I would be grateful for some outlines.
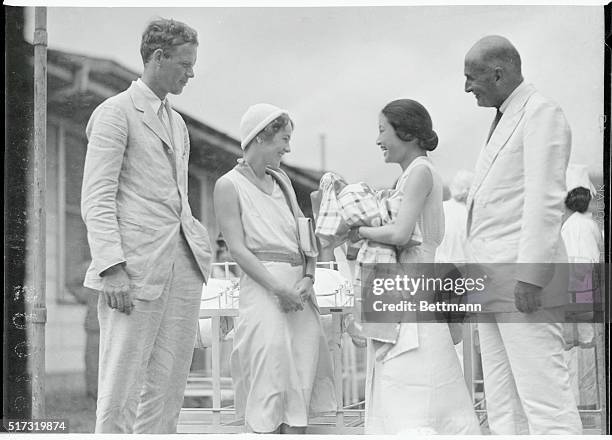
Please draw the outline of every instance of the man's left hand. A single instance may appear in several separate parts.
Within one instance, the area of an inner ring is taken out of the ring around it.
[[[517,281],[515,288],[515,305],[518,310],[523,313],[532,313],[541,307],[541,287],[522,281]]]

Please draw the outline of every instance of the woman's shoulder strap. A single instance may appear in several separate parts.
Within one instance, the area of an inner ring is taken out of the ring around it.
[[[291,180],[290,178],[285,171],[280,168],[277,168],[267,167],[266,170],[271,176],[278,180],[281,180],[284,184],[289,185],[291,185]]]
[[[427,167],[433,176],[435,172],[433,165],[427,157],[419,156],[410,164],[402,174],[398,180],[396,185],[396,189],[401,189],[405,183],[408,177],[413,171],[417,167],[422,165]]]
[[[303,215],[298,203],[296,195],[289,177],[283,170],[279,168],[275,168],[267,167],[266,172],[272,176],[274,180],[276,180],[280,187],[295,217],[302,217]]]

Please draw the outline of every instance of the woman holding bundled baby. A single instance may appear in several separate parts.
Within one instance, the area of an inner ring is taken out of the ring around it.
[[[480,434],[480,429],[455,351],[447,322],[401,323],[396,344],[384,343],[372,339],[368,340],[368,371],[366,387],[366,433],[373,434],[419,433],[456,434]],[[394,222],[378,227],[361,226],[355,231],[358,238],[397,246],[401,251],[398,256],[399,263],[433,263],[436,249],[444,236],[444,217],[442,203],[443,184],[427,153],[435,149],[439,140],[432,128],[432,121],[426,109],[415,100],[400,99],[391,102],[384,107],[379,116],[379,133],[377,144],[383,152],[385,162],[399,164],[402,171],[392,196],[401,198],[399,212]],[[406,247],[416,226],[421,230],[422,241],[421,245]]]

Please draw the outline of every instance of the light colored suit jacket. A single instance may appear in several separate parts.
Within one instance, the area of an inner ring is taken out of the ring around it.
[[[479,263],[526,263],[502,268],[493,265],[488,268],[492,277],[484,302],[495,307],[493,311],[514,311],[514,289],[517,279],[543,287],[542,300],[544,307],[567,303],[567,291],[563,291],[563,268],[540,263],[566,262],[567,258],[560,232],[564,213],[565,177],[571,149],[571,134],[569,126],[560,107],[537,92],[533,86],[522,83],[510,98],[503,115],[489,141],[481,151],[476,167],[475,176],[467,201],[468,212],[467,227],[468,253],[471,261]]]
[[[192,215],[187,196],[188,166],[190,147],[186,124],[176,111],[169,110],[173,139],[169,135],[138,85],[134,82],[126,91],[108,99],[95,109],[87,125],[88,144],[83,179],[81,209],[87,230],[92,262],[86,274],[84,285],[97,290],[102,290],[101,272],[118,263],[125,262],[127,272],[133,284],[135,297],[139,299],[151,300],[159,297],[169,276],[181,229],[193,253],[196,262],[206,281],[208,277],[212,254],[207,230]]]

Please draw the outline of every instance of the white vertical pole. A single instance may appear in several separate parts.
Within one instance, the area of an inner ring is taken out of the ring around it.
[[[34,49],[34,150],[31,158],[33,166],[33,179],[31,187],[29,210],[28,215],[32,248],[27,252],[26,261],[27,268],[33,276],[31,290],[33,301],[31,312],[28,316],[27,323],[31,330],[32,340],[32,347],[30,368],[32,376],[32,419],[44,418],[45,414],[45,335],[46,313],[45,285],[46,271],[46,246],[45,239],[46,227],[45,204],[46,174],[46,142],[47,106],[47,9],[43,7],[35,7],[35,28],[33,41]]]

